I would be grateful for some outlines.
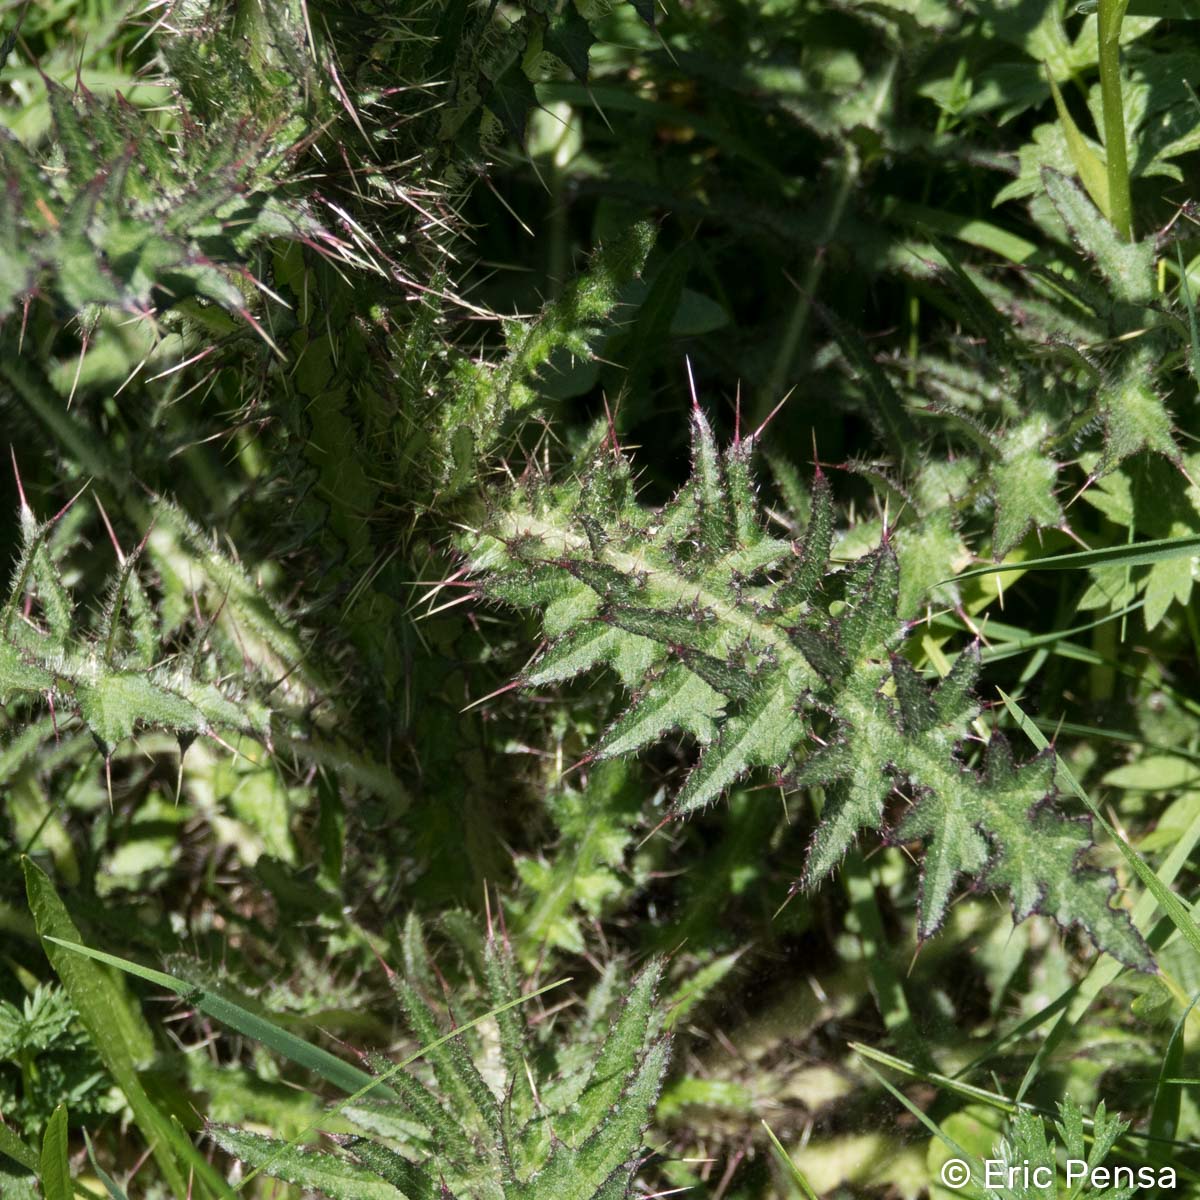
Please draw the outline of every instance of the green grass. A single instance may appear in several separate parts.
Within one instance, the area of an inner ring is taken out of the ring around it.
[[[1126,1194],[1065,1184],[1065,1162],[1176,1174],[1172,1195],[1200,1197],[1200,940],[1195,853],[1200,837],[1200,475],[1196,296],[1200,290],[1200,57],[1185,6],[1054,0],[727,0],[530,3],[214,0],[156,6],[62,0],[0,14],[0,417],[12,457],[0,491],[0,982],[0,1197],[610,1200],[677,1193],[723,1200],[1038,1200]],[[987,1160],[1060,1164],[1056,1183],[982,1186]],[[960,1191],[941,1181],[954,1157],[973,1173]]]

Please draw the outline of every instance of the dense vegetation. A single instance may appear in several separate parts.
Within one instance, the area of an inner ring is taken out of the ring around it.
[[[1200,838],[1200,213],[1200,10],[1187,0],[430,0],[86,0],[4,5],[0,73],[0,417],[12,454],[0,497],[8,578],[0,584],[0,1198],[326,1196],[339,1200],[606,1200],[680,1193],[726,1200],[807,1197],[1127,1197],[1123,1168],[1175,1172],[1174,1195],[1200,1195],[1198,842]],[[1043,1165],[1059,1156],[1058,1179],[985,1179],[985,1160]],[[1112,1168],[1112,1182],[1067,1180],[1066,1158]]]

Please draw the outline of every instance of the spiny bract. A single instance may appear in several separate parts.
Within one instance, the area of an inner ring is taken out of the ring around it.
[[[899,563],[890,541],[843,569],[830,565],[835,513],[829,484],[818,472],[810,522],[801,544],[772,538],[763,527],[751,473],[752,437],[720,451],[699,408],[692,414],[692,477],[669,503],[655,511],[636,503],[631,464],[609,440],[580,479],[557,486],[535,481],[515,491],[467,547],[482,593],[517,608],[540,608],[548,646],[520,679],[527,688],[562,682],[603,664],[612,667],[633,698],[592,749],[593,759],[633,753],[678,729],[693,736],[701,751],[673,805],[678,817],[710,804],[753,768],[769,768],[782,784],[827,787],[825,809],[809,848],[803,883],[810,887],[835,867],[862,829],[877,829],[898,841],[922,840],[927,847],[920,891],[920,933],[927,938],[938,929],[961,877],[1009,891],[1018,921],[1037,911],[1086,930],[1096,945],[1128,964],[1147,967],[1148,952],[1124,911],[1109,904],[1114,878],[1082,862],[1092,845],[1089,821],[1063,817],[1053,806],[1053,761],[1045,755],[1017,768],[1003,739],[993,735],[979,772],[968,765],[967,743],[980,709],[973,691],[979,656],[964,651],[946,678],[931,686],[900,653],[906,628],[898,617]],[[897,789],[915,803],[890,830],[884,810]]]

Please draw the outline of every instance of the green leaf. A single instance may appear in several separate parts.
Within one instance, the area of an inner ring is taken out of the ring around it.
[[[45,1129],[40,1157],[40,1182],[45,1200],[72,1200],[72,1186],[69,1168],[67,1136],[67,1109],[65,1104],[60,1104],[55,1109]]]
[[[30,1171],[35,1172],[39,1169],[40,1162],[37,1151],[23,1141],[4,1123],[0,1121],[0,1153],[6,1156]]]
[[[658,988],[662,977],[663,963],[653,960],[635,980],[590,1070],[587,1081],[567,1120],[562,1123],[562,1133],[572,1144],[592,1136],[605,1127],[611,1110],[632,1081],[654,1013]]]
[[[627,485],[633,468],[607,444],[581,481],[516,490],[485,533],[468,541],[481,590],[510,604],[540,609],[551,644],[525,678],[565,680],[605,662],[613,666],[633,697],[592,755],[633,751],[674,725],[699,741],[698,758],[674,802],[673,815],[683,816],[717,800],[751,770],[764,767],[790,787],[825,786],[829,794],[807,854],[803,882],[811,887],[836,866],[864,829],[888,835],[884,816],[896,785],[917,802],[892,836],[927,843],[920,899],[922,937],[935,932],[962,877],[1010,891],[1018,921],[1036,910],[1085,929],[1096,943],[1132,965],[1145,966],[1147,952],[1124,912],[1109,905],[1113,876],[1081,865],[1092,843],[1087,824],[1065,819],[1053,806],[1052,775],[1044,759],[1017,769],[1002,742],[994,742],[982,774],[971,769],[968,757],[979,705],[972,691],[979,655],[963,654],[947,679],[932,687],[897,652],[903,641],[900,564],[890,538],[840,572],[827,561],[833,524],[828,485],[817,479],[808,531],[801,543],[779,543],[768,536],[756,512],[743,442],[721,456],[704,417],[692,413],[693,478],[659,511],[641,510]],[[1046,421],[1034,416],[1007,435],[1007,464],[1014,469],[1010,501],[1021,509],[1021,532],[1041,488],[1058,516],[1051,489],[1055,468],[1040,451]],[[813,714],[820,714],[821,740],[811,738]]]
[[[108,751],[132,734],[136,727],[144,725],[188,732],[206,732],[208,724],[203,715],[194,705],[143,675],[128,673],[112,673],[100,677],[93,683],[78,682],[75,690],[81,716],[98,740]]]
[[[650,1046],[602,1126],[575,1150],[562,1143],[555,1147],[547,1164],[526,1183],[518,1181],[508,1193],[512,1200],[615,1200],[626,1195],[638,1160],[642,1136],[651,1119],[669,1060],[670,1040],[664,1036]]]
[[[381,1178],[375,1171],[353,1164],[343,1157],[299,1148],[273,1138],[226,1126],[210,1124],[206,1131],[223,1150],[253,1167],[267,1168],[272,1176],[308,1189],[315,1189],[335,1200],[410,1200],[403,1192]]]
[[[1102,781],[1111,786],[1120,788],[1161,793],[1172,792],[1200,785],[1200,766],[1193,760],[1172,755],[1150,754],[1130,764],[1107,772]]]
[[[587,83],[589,52],[596,39],[587,20],[581,15],[573,0],[568,0],[559,12],[551,15],[543,37],[544,48],[563,62],[581,83]]]
[[[1047,71],[1048,81],[1071,158],[1077,173],[1093,202],[1105,217],[1111,219],[1108,176],[1105,162],[1089,145],[1079,130],[1066,106],[1060,91],[1052,75]]]
[[[885,374],[863,344],[860,336],[834,313],[820,305],[813,306],[832,333],[847,361],[863,384],[869,403],[868,411],[896,459],[901,462],[908,462],[919,441],[916,431],[900,397]]]
[[[1035,417],[1006,432],[1000,444],[1001,461],[990,471],[995,508],[995,521],[993,539],[993,555],[1000,559],[1018,544],[1031,526],[1055,526],[1061,522],[1063,514],[1054,492],[1059,465],[1046,453],[1043,444],[1048,429],[1043,419]]]
[[[149,1034],[126,994],[106,972],[62,947],[80,941],[80,935],[45,873],[25,856],[22,863],[30,910],[50,963],[56,971],[101,1059],[126,1098],[136,1123],[147,1141],[168,1185],[182,1196],[188,1187],[179,1154],[204,1184],[222,1196],[229,1192],[212,1168],[184,1138],[183,1145],[169,1119],[147,1095],[135,1069],[149,1042]]]
[[[1138,354],[1131,357],[1120,375],[1102,386],[1098,399],[1098,405],[1105,423],[1105,465],[1114,465],[1144,449],[1158,453],[1177,463],[1181,461],[1179,449],[1172,432],[1173,424],[1171,416],[1164,406],[1163,399],[1155,392],[1152,381],[1154,376],[1153,362],[1147,354]]]
[[[522,996],[508,951],[489,935],[484,945],[483,975],[494,1008],[428,1043],[398,1064],[387,1064],[379,1082],[390,1081],[408,1105],[360,1103],[361,1093],[335,1105],[361,1128],[401,1140],[405,1154],[365,1138],[341,1139],[345,1154],[305,1152],[296,1145],[217,1125],[209,1130],[220,1146],[254,1167],[248,1179],[262,1171],[341,1200],[382,1200],[393,1195],[411,1200],[434,1200],[455,1195],[505,1200],[625,1200],[668,1061],[669,1039],[656,1036],[655,991],[662,965],[654,961],[637,980],[592,1065],[563,1079],[536,1079],[543,1062],[528,1025],[515,1010],[546,988]],[[418,1037],[436,1031],[436,1018],[418,994],[418,984],[428,984],[430,967],[417,921],[409,919],[405,930],[406,976],[396,987]],[[499,1022],[504,1078],[499,1084],[504,1103],[482,1101],[477,1088],[486,1088],[464,1035],[492,1017]],[[405,1069],[420,1057],[429,1057],[439,1079],[440,1097],[420,1085]],[[467,945],[478,946],[474,928],[458,928]],[[565,1061],[579,1061],[569,1047],[561,1047]],[[457,1047],[456,1059],[443,1054],[448,1044]],[[423,1163],[409,1157],[428,1153]]]
[[[1057,774],[1078,798],[1083,801],[1094,819],[1115,842],[1123,857],[1191,947],[1200,954],[1200,928],[1179,898],[1169,889],[1121,834],[1115,831],[1067,767],[1059,760],[1057,764]],[[1040,751],[1049,748],[1046,739],[1013,698],[1000,691],[1001,698],[1022,730]]]
[[[1048,167],[1042,173],[1043,183],[1050,198],[1080,251],[1091,258],[1112,289],[1114,298],[1131,305],[1142,306],[1150,304],[1154,294],[1154,246],[1152,241],[1126,242],[1072,181]]]
[[[498,117],[514,141],[521,146],[524,142],[529,110],[538,104],[533,85],[518,59],[509,68],[490,88],[485,99],[485,106]]]
[[[54,125],[54,150],[27,149],[6,132],[0,140],[0,164],[7,182],[0,213],[6,251],[0,267],[0,314],[39,288],[94,324],[97,308],[113,307],[138,311],[180,303],[193,294],[204,296],[236,315],[246,314],[248,302],[238,284],[247,252],[269,238],[309,238],[320,229],[305,207],[287,196],[287,161],[276,130],[262,133],[244,113],[223,121],[196,120],[186,108],[175,115],[189,130],[188,138],[173,138],[150,113],[122,98],[103,98],[82,86],[71,93],[54,81],[44,80]],[[54,177],[54,187],[44,186],[44,176]]]
[[[319,1076],[345,1092],[355,1092],[367,1086],[382,1097],[396,1098],[384,1084],[373,1085],[372,1076],[245,1008],[210,988],[129,961],[83,945],[73,925],[69,927],[69,936],[41,936],[68,953],[58,953],[59,961],[70,964],[77,970],[88,970],[103,978],[108,978],[94,968],[78,961],[81,957],[103,963],[175,993],[193,1007]],[[27,873],[38,870],[27,861]]]
[[[806,1200],[819,1200],[804,1174],[795,1163],[785,1149],[774,1132],[764,1119],[762,1123],[775,1153],[789,1175],[799,1188]]]
[[[1049,570],[1053,571],[1094,569],[1100,567],[1124,568],[1166,562],[1182,558],[1191,559],[1200,556],[1200,534],[1191,536],[1160,539],[1026,560],[1019,563],[999,564],[972,569],[954,577],[959,581],[984,575],[1013,571]]]
[[[92,1142],[85,1129],[84,1136],[89,1161],[93,1170],[104,1186],[111,1200],[128,1200],[126,1193],[97,1163]]]

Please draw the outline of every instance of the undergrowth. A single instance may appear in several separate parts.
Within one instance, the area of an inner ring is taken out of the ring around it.
[[[1200,551],[1200,246],[1196,13],[1165,0],[915,0],[333,4],[323,0],[67,1],[5,9],[0,42],[0,407],[12,462],[0,494],[8,572],[0,589],[0,1195],[556,1200],[687,1194],[734,1198],[1129,1195],[1133,1186],[1197,1193],[1196,1035],[1200,937],[1192,906],[1200,825],[1200,620],[1194,594]],[[1058,1162],[1058,1178],[988,1179],[987,1166]]]

